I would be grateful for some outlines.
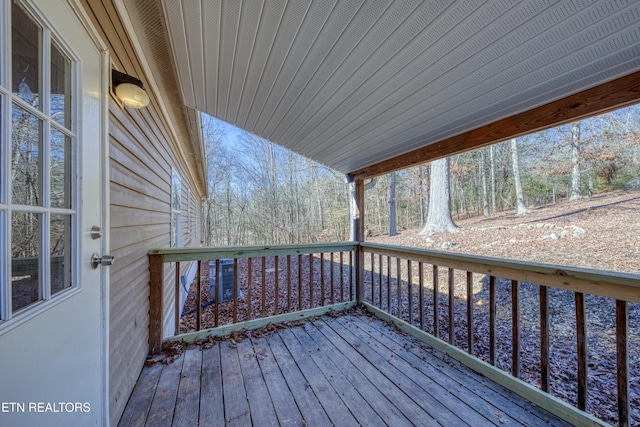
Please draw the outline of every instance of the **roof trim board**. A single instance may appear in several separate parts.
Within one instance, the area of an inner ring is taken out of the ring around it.
[[[370,178],[423,163],[485,146],[516,137],[568,123],[610,111],[640,102],[640,71],[632,74],[578,93],[522,113],[517,114],[470,131],[372,165],[347,174],[348,181]]]

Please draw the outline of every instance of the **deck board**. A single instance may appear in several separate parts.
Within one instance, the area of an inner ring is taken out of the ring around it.
[[[437,425],[564,426],[568,424],[427,346],[399,332],[382,321],[361,315],[348,314],[335,318],[331,317],[315,318],[301,325],[280,329],[269,336],[251,336],[239,341],[225,340],[208,349],[192,348],[169,365],[155,364],[144,369],[123,414],[120,426],[211,425],[244,426],[308,425],[369,426]]]
[[[220,346],[217,345],[210,348],[202,350],[202,371],[200,376],[201,382],[201,389],[199,411],[199,421],[202,426],[221,424],[221,420],[224,420],[223,392],[222,387],[222,370],[220,356]]]

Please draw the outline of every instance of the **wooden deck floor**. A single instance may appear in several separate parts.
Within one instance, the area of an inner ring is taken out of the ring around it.
[[[541,426],[568,425],[540,408],[529,404],[521,398],[412,338],[401,334],[383,322],[360,315],[349,314],[337,318],[325,317],[260,338],[246,338],[239,342],[224,341],[208,349],[195,348],[187,351],[172,364],[164,365],[158,363],[143,370],[120,422],[121,426],[266,426],[288,425],[311,426],[385,426],[419,425],[470,426]]]

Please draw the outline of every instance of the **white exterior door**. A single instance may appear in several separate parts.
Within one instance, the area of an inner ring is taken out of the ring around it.
[[[107,249],[105,239],[91,233],[92,226],[102,227],[106,218],[105,169],[105,103],[107,70],[103,69],[106,60],[72,5],[67,0],[0,0],[0,127],[1,131],[0,172],[0,426],[83,426],[100,425],[108,423],[107,386],[107,270],[103,267],[92,268],[92,253],[103,254]]]

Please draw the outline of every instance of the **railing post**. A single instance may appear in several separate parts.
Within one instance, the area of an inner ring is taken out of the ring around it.
[[[353,196],[351,215],[352,217],[352,240],[357,243],[355,256],[356,288],[356,300],[358,304],[362,303],[364,299],[364,251],[362,247],[359,243],[364,241],[364,180],[360,179],[355,182]]]
[[[158,352],[162,349],[163,329],[164,299],[164,255],[149,255],[150,269],[149,324],[149,353],[153,354]]]

